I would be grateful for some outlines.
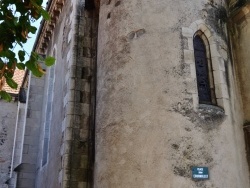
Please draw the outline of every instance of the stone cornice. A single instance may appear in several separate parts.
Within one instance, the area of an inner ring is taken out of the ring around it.
[[[47,10],[50,15],[51,18],[50,21],[43,21],[40,27],[39,32],[37,36],[36,43],[34,47],[34,51],[39,52],[37,53],[45,54],[49,42],[51,38],[59,16],[61,12],[66,0],[50,0],[48,6]]]

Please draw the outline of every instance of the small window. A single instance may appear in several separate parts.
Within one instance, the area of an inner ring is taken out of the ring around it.
[[[199,102],[201,104],[211,104],[216,105],[216,101],[214,88],[214,84],[212,71],[212,67],[210,55],[210,51],[208,41],[203,32],[199,31],[194,35],[193,41],[194,47],[195,64],[196,70],[197,86],[198,90]]]

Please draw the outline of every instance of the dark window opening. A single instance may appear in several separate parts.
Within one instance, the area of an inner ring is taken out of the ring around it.
[[[201,104],[216,104],[214,89],[211,61],[210,62],[209,52],[207,51],[208,47],[208,43],[206,47],[203,38],[205,38],[204,34],[202,38],[201,33],[202,32],[197,32],[196,36],[195,34],[193,41],[194,45],[194,48],[195,64],[196,70],[197,86],[198,90],[199,102]]]

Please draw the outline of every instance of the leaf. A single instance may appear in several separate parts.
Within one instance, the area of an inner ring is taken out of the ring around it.
[[[5,77],[12,78],[14,75],[14,71],[9,69],[6,71],[5,72]]]
[[[18,53],[19,59],[22,63],[25,59],[25,52],[21,50],[20,49]]]
[[[48,57],[46,57],[45,60],[45,64],[46,66],[50,66],[54,65],[55,61],[55,58],[50,56]]]
[[[30,60],[32,61],[36,61],[40,58],[39,57],[38,53],[37,53],[33,51],[31,53]]]
[[[23,70],[25,69],[25,64],[23,63],[17,63],[16,65],[18,69]]]
[[[0,94],[1,98],[9,102],[11,102],[12,98],[10,95],[11,94],[9,94],[5,91],[0,91]]]
[[[11,88],[16,89],[17,89],[18,85],[12,78],[6,77],[4,78],[6,78],[6,82]]]
[[[1,42],[0,47],[0,53],[3,49],[3,44]]]
[[[41,14],[45,20],[48,20],[46,21],[50,20],[50,16],[48,12],[42,9],[40,10],[41,12]]]
[[[2,50],[4,51],[0,52],[0,56],[2,57],[6,57],[10,59],[14,59],[15,57],[15,53],[10,50]]]
[[[27,68],[31,71],[34,76],[39,77],[43,76],[44,74],[44,73],[41,68],[37,63],[38,62],[30,60],[28,61],[27,61],[25,65],[26,65]]]
[[[32,26],[31,27],[30,25],[29,30],[32,34],[35,34],[37,29],[36,27]]]
[[[0,72],[2,68],[3,70],[3,67],[7,64],[3,63],[3,62],[0,58]]]

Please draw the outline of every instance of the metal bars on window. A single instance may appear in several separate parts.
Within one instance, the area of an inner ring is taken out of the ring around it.
[[[195,65],[196,69],[197,85],[198,89],[199,103],[212,104],[211,91],[209,79],[209,70],[207,57],[206,48],[204,43],[202,39],[199,35],[196,35],[193,40],[194,46]]]

